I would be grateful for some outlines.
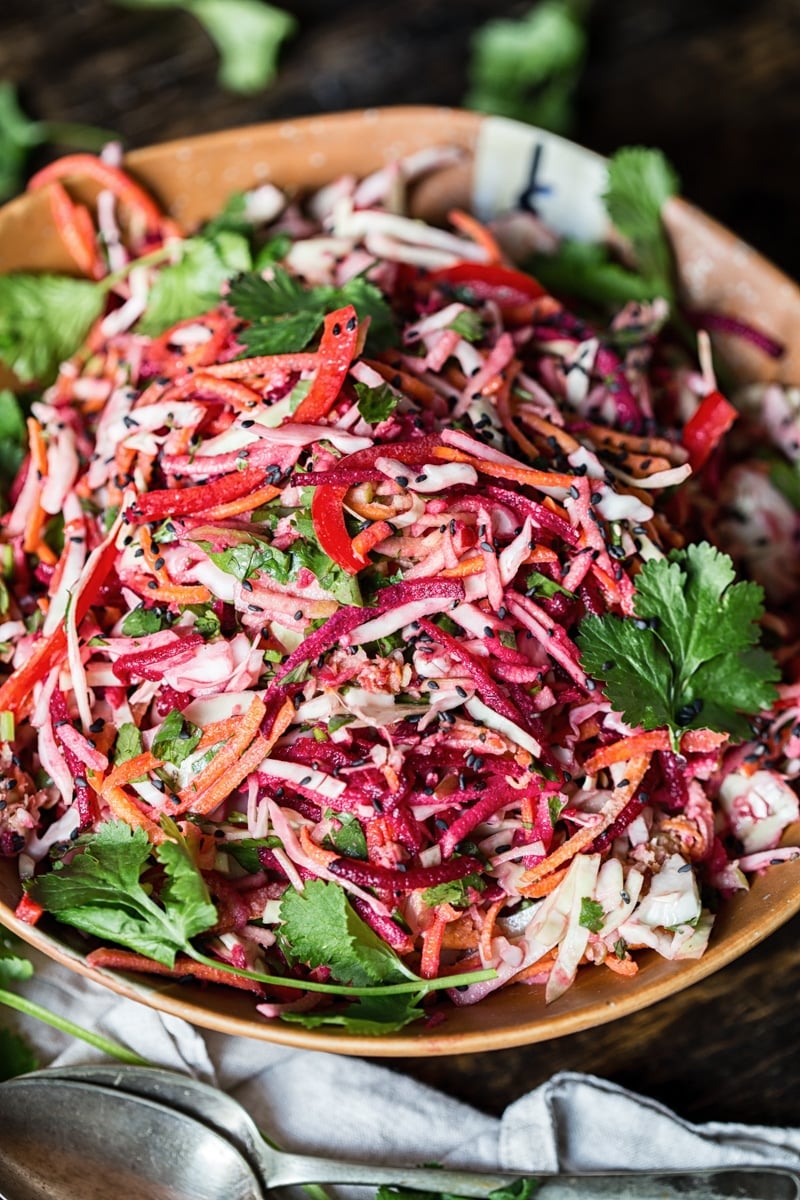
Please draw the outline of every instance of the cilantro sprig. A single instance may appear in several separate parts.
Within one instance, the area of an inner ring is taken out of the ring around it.
[[[78,1038],[104,1053],[121,1061],[140,1066],[150,1065],[147,1061],[113,1040],[77,1025],[11,989],[31,978],[34,972],[33,964],[22,954],[20,942],[9,931],[1,931],[0,936],[0,1004],[40,1021],[70,1036]],[[25,1041],[9,1030],[0,1027],[0,1081],[36,1068],[35,1057]]]
[[[667,727],[674,736],[688,728],[706,728],[728,733],[742,741],[752,734],[746,716],[768,710],[778,697],[774,684],[781,676],[774,658],[758,645],[764,593],[755,582],[736,582],[732,559],[704,542],[671,553],[668,559],[647,561],[637,577],[633,617],[586,616],[577,635],[584,667],[595,679],[603,681],[609,700],[631,726],[651,730]]]
[[[265,279],[260,273],[244,273],[233,281],[226,299],[238,316],[251,324],[237,336],[250,354],[263,355],[301,351],[311,342],[323,322],[325,315],[347,305],[354,305],[359,321],[370,320],[367,342],[368,353],[373,354],[388,348],[397,338],[391,310],[380,289],[362,276],[355,277],[339,288],[327,285],[308,287],[278,264],[271,268],[271,278]]]
[[[604,199],[609,217],[619,234],[629,242],[634,264],[623,264],[608,245],[588,245],[568,238],[563,240],[555,253],[538,255],[531,264],[531,270],[544,285],[559,294],[565,293],[597,305],[616,308],[630,300],[641,301],[662,297],[675,304],[675,285],[672,252],[662,218],[663,205],[679,188],[678,177],[663,154],[658,150],[641,147],[626,147],[610,157]]]
[[[343,1023],[366,1032],[384,1032],[398,1028],[424,1015],[419,1002],[430,992],[454,986],[454,977],[421,979],[358,917],[341,886],[320,880],[308,881],[302,893],[289,889],[281,902],[279,942],[289,963],[328,967],[333,983],[239,969],[202,953],[192,939],[211,935],[218,916],[203,877],[175,823],[164,818],[165,841],[152,848],[144,831],[111,821],[78,842],[76,854],[58,869],[33,880],[28,889],[30,896],[61,921],[95,937],[121,945],[171,968],[179,952],[202,964],[272,986],[291,987],[357,1002],[344,1010],[311,1014],[315,1023]],[[495,972],[483,970],[457,976],[459,986],[493,978]]]

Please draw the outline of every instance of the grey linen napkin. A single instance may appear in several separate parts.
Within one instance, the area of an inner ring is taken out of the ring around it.
[[[189,1074],[228,1092],[244,1105],[260,1127],[286,1149],[392,1162],[437,1161],[454,1166],[500,1168],[523,1173],[539,1170],[583,1171],[610,1168],[685,1168],[749,1163],[800,1168],[800,1129],[713,1123],[691,1125],[661,1105],[598,1078],[575,1073],[561,1072],[511,1105],[498,1120],[393,1071],[351,1058],[304,1051],[203,1031],[120,997],[34,954],[37,975],[21,989],[26,995],[76,1022],[115,1039],[155,1064]],[[31,1020],[9,1012],[8,1017],[34,1047],[43,1066],[75,1064],[104,1060],[95,1050]]]

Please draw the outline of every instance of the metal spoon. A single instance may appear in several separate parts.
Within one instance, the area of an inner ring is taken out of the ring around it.
[[[149,1100],[91,1084],[24,1076],[0,1086],[0,1197],[4,1200],[108,1200],[109,1196],[123,1195],[128,1200],[221,1200],[263,1200],[264,1190],[248,1164],[230,1142],[191,1117]]]
[[[70,1151],[73,1168],[78,1167],[77,1191],[65,1192],[62,1179],[58,1192],[59,1200],[90,1199],[85,1185],[98,1159],[108,1178],[114,1177],[114,1193],[121,1191],[118,1170],[121,1163],[130,1175],[133,1140],[149,1153],[150,1179],[159,1178],[168,1190],[136,1193],[125,1182],[126,1200],[138,1200],[138,1196],[198,1200],[223,1195],[249,1200],[263,1196],[269,1188],[301,1183],[394,1184],[481,1198],[517,1177],[506,1173],[482,1174],[433,1168],[372,1166],[278,1152],[262,1139],[251,1119],[232,1098],[193,1080],[154,1069],[103,1066],[39,1072],[0,1086],[0,1120],[4,1151],[9,1129],[24,1131],[28,1136],[22,1162],[41,1152],[42,1130],[51,1128],[54,1112],[65,1133],[60,1140]],[[746,1197],[750,1200],[799,1200],[800,1180],[789,1171],[765,1168],[736,1168],[717,1171],[595,1174],[580,1176],[538,1175],[538,1200],[670,1200],[691,1195],[694,1200],[717,1200]],[[223,1190],[202,1167],[204,1191],[192,1182],[190,1191],[180,1191],[182,1162],[213,1162],[218,1178],[226,1170],[240,1189],[259,1177],[262,1190],[248,1191]],[[170,1133],[161,1143],[160,1160],[152,1142],[154,1119],[165,1121]],[[9,1193],[9,1200],[43,1200],[57,1193],[40,1189]],[[143,1107],[148,1133],[137,1136]],[[169,1117],[184,1123],[178,1128],[168,1123]],[[18,1139],[8,1149],[17,1155]],[[112,1086],[103,1086],[93,1081],[102,1078]],[[6,1112],[15,1114],[9,1125]]]

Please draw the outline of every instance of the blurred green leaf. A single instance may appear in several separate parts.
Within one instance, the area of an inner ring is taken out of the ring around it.
[[[469,73],[471,83],[465,102],[468,107],[520,120],[560,133],[568,132],[573,123],[573,99],[586,54],[586,37],[583,21],[588,4],[577,0],[543,0],[518,20],[493,19],[479,29],[473,39]]]

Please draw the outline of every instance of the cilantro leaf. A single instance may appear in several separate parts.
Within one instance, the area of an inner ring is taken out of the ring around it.
[[[24,383],[46,384],[52,381],[61,362],[71,357],[82,344],[95,320],[102,314],[105,304],[105,292],[93,282],[48,274],[11,273],[0,277],[0,359]]]
[[[632,300],[641,301],[653,299],[660,290],[656,283],[614,260],[609,247],[598,243],[583,243],[570,239],[564,239],[553,253],[537,253],[530,262],[530,271],[546,289],[558,295],[576,296],[592,304],[619,307]]]
[[[209,603],[186,606],[182,611],[190,611],[195,617],[194,630],[208,641],[219,635],[221,628],[221,621]]]
[[[599,933],[604,923],[605,915],[602,904],[588,897],[582,897],[578,924],[594,933]]]
[[[190,0],[186,7],[200,21],[215,44],[220,54],[219,82],[231,91],[248,94],[258,92],[272,82],[277,72],[278,53],[283,42],[297,27],[297,20],[284,10],[258,0]]]
[[[189,938],[214,926],[218,916],[201,876],[182,841],[164,841],[152,851],[165,870],[167,881],[161,889],[159,902],[142,886],[141,877],[150,857],[151,847],[145,832],[118,821],[102,824],[97,833],[86,839],[83,849],[58,871],[36,878],[28,889],[33,898],[60,920],[104,940],[114,941],[172,968],[177,953],[189,949]]]
[[[731,559],[704,542],[670,554],[669,559],[647,561],[636,580],[635,618],[586,617],[580,626],[578,641],[586,671],[603,681],[610,701],[630,725],[650,730],[667,726],[673,733],[686,728],[711,728],[744,740],[750,728],[741,714],[755,714],[771,707],[777,694],[773,684],[781,677],[775,660],[757,645],[760,635],[759,621],[763,611],[763,589],[751,582],[736,582]]]
[[[336,981],[354,986],[397,982],[414,977],[391,948],[386,945],[355,912],[341,886],[321,880],[312,880],[306,883],[302,893],[289,888],[283,897],[280,910],[282,924],[278,930],[279,943],[290,962],[302,962],[311,967],[327,966]]]
[[[573,99],[586,51],[586,35],[580,19],[583,5],[571,0],[542,0],[518,20],[498,19],[489,21],[479,29],[473,40],[470,73],[471,86],[465,101],[468,107],[517,119],[557,132],[567,132],[573,123]]]
[[[116,740],[114,756],[114,765],[118,766],[143,753],[143,745],[141,735],[138,727],[127,721],[120,726]]]
[[[200,315],[219,303],[222,285],[234,275],[250,266],[251,258],[247,239],[240,234],[223,230],[209,237],[199,236],[178,243],[179,261],[164,267],[157,274],[149,294],[147,311],[138,323],[136,331],[151,336],[156,336],[181,320]]]
[[[433,886],[423,890],[422,899],[427,906],[432,907],[447,903],[457,908],[469,906],[471,902],[469,896],[470,889],[481,891],[485,889],[485,884],[477,874],[470,874],[459,879]]]
[[[2,389],[0,393],[0,487],[6,490],[13,481],[25,457],[27,438],[25,420],[17,398],[10,390]]]
[[[324,839],[324,844],[327,848],[336,850],[340,854],[354,859],[366,860],[368,856],[366,838],[360,822],[353,813],[327,810],[325,814],[325,818],[331,818],[338,822],[338,828],[332,830]]]
[[[16,938],[5,930],[0,937],[0,986],[5,987],[11,983],[23,981],[33,977],[33,966],[31,962],[17,953]]]
[[[356,382],[354,386],[358,398],[357,405],[361,417],[370,425],[376,425],[384,421],[393,413],[399,402],[400,397],[394,393],[387,383],[374,387],[362,383]]]
[[[372,996],[360,997],[343,1010],[333,1009],[307,1013],[283,1013],[281,1018],[308,1028],[316,1028],[327,1025],[343,1026],[350,1034],[368,1036],[384,1034],[402,1029],[407,1025],[424,1017],[425,1013],[418,1001],[417,995],[402,994],[394,996]],[[414,1192],[414,1200],[419,1200],[420,1193]]]
[[[220,56],[219,81],[222,86],[232,91],[246,94],[260,91],[274,80],[277,69],[277,58],[281,44],[298,27],[295,18],[287,12],[261,0],[115,0],[127,8],[183,8],[197,19],[215,45]]]
[[[212,561],[224,571],[243,581],[262,571],[277,583],[284,585],[296,580],[299,571],[305,567],[313,573],[320,587],[329,592],[342,604],[361,605],[362,601],[357,581],[333,561],[316,543],[300,537],[285,552],[264,542],[240,542],[221,551],[213,551],[207,541],[199,543]],[[303,518],[301,513],[296,523]]]
[[[630,240],[642,275],[657,284],[662,294],[670,298],[673,293],[672,275],[673,271],[671,251],[661,217],[664,203],[679,190],[678,178],[663,154],[657,150],[640,147],[627,147],[618,151],[609,161],[607,188],[604,197],[610,219],[621,233]]]
[[[226,854],[230,855],[245,871],[252,874],[262,870],[263,866],[258,853],[260,849],[273,849],[282,847],[281,839],[276,836],[272,835],[265,838],[245,838],[226,841],[222,848]]]
[[[180,711],[173,709],[166,717],[152,743],[152,750],[155,755],[163,760],[178,766],[195,751],[202,736],[202,730],[184,718]]]
[[[457,315],[447,328],[452,331],[456,332],[465,340],[471,342],[480,341],[484,333],[483,321],[478,313],[470,309],[466,309]]]
[[[571,599],[574,599],[574,593],[570,591],[548,577],[537,571],[531,571],[526,578],[526,587],[529,591],[534,590],[545,597],[550,598],[559,593],[564,595]]]
[[[395,331],[390,309],[380,289],[362,277],[356,277],[340,288],[325,285],[309,288],[282,267],[273,265],[269,280],[256,273],[241,275],[232,282],[227,299],[239,318],[251,324],[237,336],[251,354],[269,354],[303,350],[316,334],[326,314],[349,304],[355,307],[359,321],[370,320],[367,342],[370,354],[386,349],[395,340]]]
[[[149,609],[141,605],[127,613],[122,623],[122,633],[129,637],[138,637],[160,631],[164,625],[162,615],[157,609]]]

